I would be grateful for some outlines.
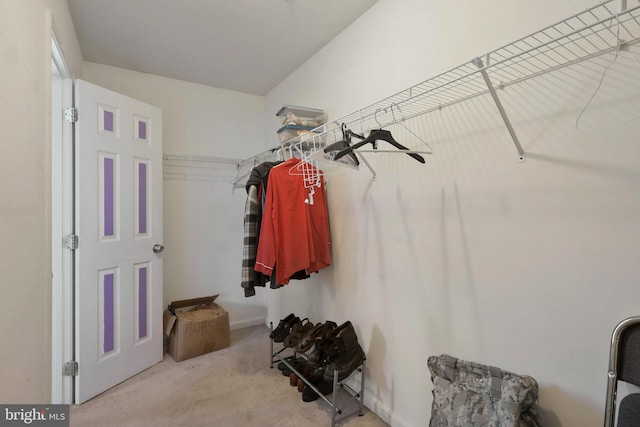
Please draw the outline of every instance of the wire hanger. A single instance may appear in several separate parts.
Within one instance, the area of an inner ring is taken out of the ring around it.
[[[373,147],[373,150],[377,150],[377,141],[385,141],[402,151],[408,151],[405,153],[421,163],[425,164],[425,159],[420,155],[408,149],[393,138],[390,131],[383,129],[377,118],[377,112],[381,109],[377,109],[374,114],[374,118],[380,127],[381,128],[372,130],[368,137],[365,138],[361,141],[337,153],[334,157],[334,159],[338,159],[358,148],[364,145],[371,143]]]
[[[302,152],[298,147],[296,147],[303,157],[297,160],[289,169],[288,174],[294,176],[302,176],[302,183],[305,189],[308,190],[308,194],[304,201],[307,205],[314,205],[314,196],[316,187],[321,187],[322,183],[322,176],[325,173],[320,169],[319,169],[313,160],[308,159],[306,153]],[[315,141],[311,142],[315,145]]]
[[[597,128],[580,128],[580,121],[583,115],[588,108],[595,97],[600,90],[607,74],[607,73],[612,65],[617,62],[618,58],[623,56],[621,52],[624,46],[624,42],[620,38],[620,17],[619,12],[615,14],[616,23],[616,44],[614,57],[606,67],[605,67],[601,77],[595,90],[585,105],[576,119],[575,128],[579,130],[588,131],[606,130],[615,127],[629,123],[639,118],[640,118],[640,115],[633,116],[632,118],[613,124]],[[640,63],[632,53],[628,53],[632,60],[640,65]]]
[[[432,154],[433,150],[431,146],[423,139],[420,137],[407,126],[403,123],[405,119],[403,115],[400,121],[396,120],[395,113],[394,115],[393,109],[394,105],[398,110],[401,115],[402,111],[397,103],[394,103],[390,106],[393,119],[393,122],[401,125],[402,126],[410,133],[416,138],[430,149]]]

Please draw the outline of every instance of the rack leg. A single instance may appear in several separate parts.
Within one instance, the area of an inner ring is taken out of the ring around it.
[[[338,379],[338,369],[334,370],[333,383],[332,405],[331,427],[335,427],[335,420],[337,411],[336,404],[337,395]]]
[[[511,124],[509,119],[488,75],[485,69],[481,58],[477,57],[471,62],[478,67],[483,78],[494,101],[505,124],[511,136],[519,154],[519,159],[522,163],[526,159],[524,151]]]
[[[270,362],[270,368],[273,369],[273,357],[274,353],[273,348],[273,339],[270,339],[270,358],[269,356]],[[271,320],[270,324],[270,328],[271,334],[273,331],[273,323]]]
[[[359,416],[363,416],[364,414],[364,401],[365,379],[365,365],[366,361],[363,360],[363,362],[360,368],[361,378],[360,392],[359,401],[360,407]]]

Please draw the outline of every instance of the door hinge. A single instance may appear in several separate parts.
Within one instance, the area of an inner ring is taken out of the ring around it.
[[[63,237],[63,248],[72,250],[76,250],[78,247],[78,235],[72,234]]]
[[[77,108],[73,107],[68,107],[64,109],[64,117],[65,121],[70,123],[74,123],[78,121],[78,112]]]
[[[66,363],[65,362],[63,369],[63,375],[66,376],[77,376],[78,374],[78,362],[76,361],[71,361]]]

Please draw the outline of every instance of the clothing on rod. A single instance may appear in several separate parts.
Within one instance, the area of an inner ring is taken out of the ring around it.
[[[244,223],[243,257],[242,264],[242,280],[241,285],[244,290],[245,297],[255,296],[255,286],[259,286],[264,287],[270,278],[258,272],[254,269],[260,231],[260,226],[262,218],[262,205],[261,198],[262,188],[267,179],[270,168],[282,162],[265,162],[253,168],[246,184],[247,200],[245,204]]]
[[[270,169],[268,184],[265,191],[265,202],[260,229],[256,259],[255,270],[269,276],[275,271],[275,282],[279,285],[287,285],[295,273],[304,270],[308,275],[331,265],[330,248],[330,234],[323,176],[322,171],[307,163],[303,163],[300,159],[292,158]],[[309,177],[314,177],[314,181],[310,182]]]

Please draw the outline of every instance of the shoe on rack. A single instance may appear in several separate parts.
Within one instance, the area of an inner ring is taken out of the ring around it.
[[[317,329],[314,338],[313,350],[308,353],[306,357],[306,361],[302,360],[295,368],[304,378],[307,382],[315,385],[322,380],[326,369],[335,359],[338,355],[339,351],[333,348],[330,344],[335,343],[335,337],[331,337],[333,336],[337,326],[335,322],[328,321],[323,328]]]
[[[321,380],[328,365],[321,360],[318,364],[312,364],[308,362],[297,368],[297,369],[301,376],[310,383],[314,384]]]
[[[332,336],[337,326],[335,322],[327,321],[326,326],[317,331],[316,336],[315,334],[312,350],[307,355],[307,365],[316,366],[322,364],[328,364],[332,362],[336,355],[325,352],[325,348],[331,350],[329,343],[333,339]]]
[[[291,367],[299,371],[306,364],[306,360],[292,356],[285,358]],[[283,376],[290,377],[293,371],[286,365],[282,362],[277,366],[281,371]],[[280,369],[280,365],[282,365],[282,369]]]
[[[342,349],[339,347],[346,337],[357,340],[356,334],[352,324],[350,321],[347,321],[342,324],[333,328],[330,332],[326,334],[324,338],[320,344],[322,346],[325,353],[333,354]]]
[[[291,372],[289,377],[290,381],[290,385],[296,387],[297,387],[298,382],[298,378],[296,374],[292,372]]]
[[[295,350],[300,353],[304,353],[308,351],[316,342],[321,340],[325,337],[331,332],[336,329],[337,325],[336,322],[328,321],[324,323],[319,323],[305,334],[299,341],[295,346]]]
[[[316,346],[307,357],[306,361],[301,364],[297,369],[309,382],[316,382],[321,379],[326,368],[334,359],[326,355],[325,354],[320,346]]]
[[[300,319],[292,313],[280,321],[277,327],[271,332],[270,337],[275,342],[281,343],[290,333],[293,327]]]
[[[294,354],[293,356],[289,356],[284,359],[289,363],[295,363],[297,362],[297,358]],[[285,363],[283,362],[279,362],[277,366],[277,368],[281,371],[285,369],[286,367]]]
[[[271,331],[270,335],[270,339],[274,339],[277,334],[279,334],[282,329],[284,329],[285,325],[286,324],[294,319],[295,315],[294,313],[290,313],[290,314],[285,317],[285,318],[280,320],[280,321],[276,328]]]
[[[307,319],[309,318],[305,318],[301,321],[299,321],[294,324],[290,333],[283,341],[283,345],[286,347],[295,347],[302,338],[305,335],[314,328],[314,324]]]
[[[314,385],[323,395],[327,395],[332,393],[333,389],[333,381],[329,381],[323,378]],[[309,402],[314,401],[320,397],[312,388],[305,384],[302,394],[302,400],[305,402]]]
[[[364,352],[358,342],[356,333],[350,321],[347,321],[336,329],[330,338],[324,342],[323,350],[326,354],[334,356],[332,362],[328,363],[324,373],[324,380],[333,381],[334,371],[338,370],[338,380],[341,381],[347,378],[357,368],[364,362],[365,358]]]

